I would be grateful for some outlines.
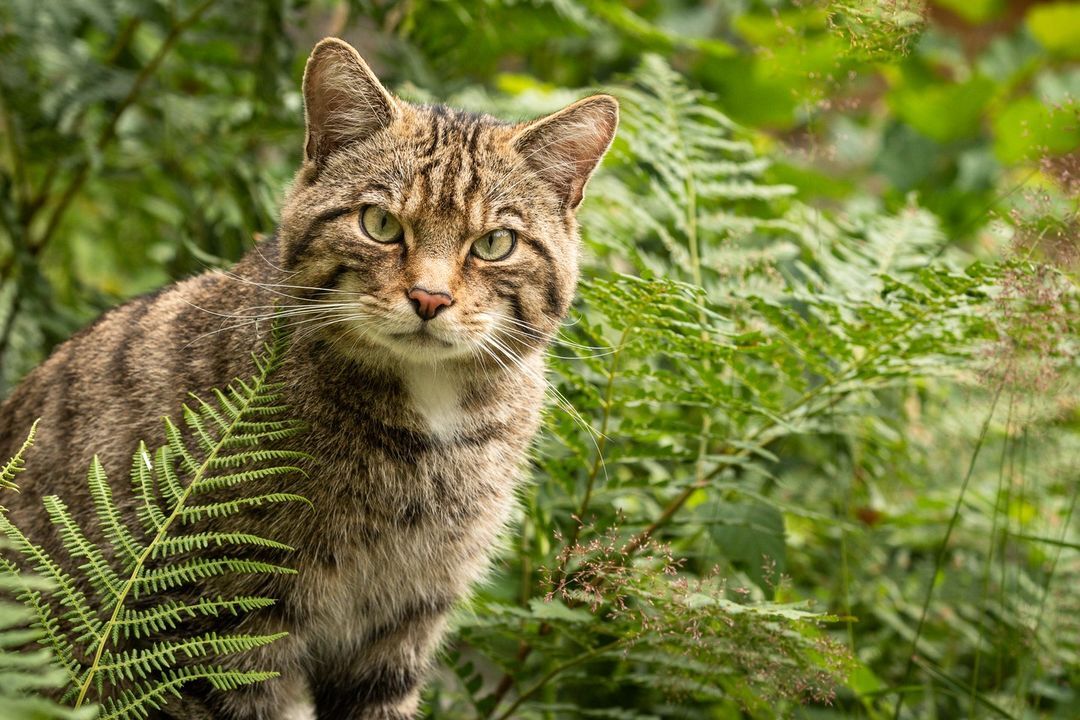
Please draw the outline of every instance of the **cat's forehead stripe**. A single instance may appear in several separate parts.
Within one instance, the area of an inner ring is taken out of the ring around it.
[[[438,154],[441,148],[452,147],[459,151],[463,149],[470,155],[477,152],[479,140],[484,130],[497,128],[504,125],[491,117],[454,109],[441,105],[435,105],[422,108],[416,123],[419,129],[429,134],[428,142],[419,159],[426,159]]]
[[[495,159],[488,136],[506,125],[493,118],[437,105],[417,108],[412,120],[413,143],[416,150],[411,172],[402,189],[402,206],[411,213],[432,212],[445,218],[473,217],[483,182],[486,177],[498,181],[500,171],[497,166],[489,167]]]

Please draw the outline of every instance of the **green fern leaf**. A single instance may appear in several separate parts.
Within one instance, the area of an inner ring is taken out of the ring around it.
[[[14,481],[17,474],[23,471],[25,464],[25,455],[33,443],[39,421],[35,420],[31,427],[27,437],[24,442],[16,453],[0,470],[0,489],[6,489],[18,492],[18,488]]]
[[[197,584],[200,580],[227,574],[295,574],[296,570],[275,564],[234,558],[220,558],[208,559],[201,558],[181,563],[175,563],[162,568],[144,571],[130,586],[132,593],[137,597],[150,596],[180,587]]]
[[[88,720],[96,715],[96,707],[85,707],[78,711],[65,708],[46,698],[45,694],[77,680],[78,666],[71,653],[71,646],[62,635],[58,621],[49,614],[42,599],[42,592],[51,588],[47,581],[21,572],[13,562],[0,556],[0,597],[16,597],[23,605],[0,600],[0,703],[4,720]],[[36,421],[20,449],[0,470],[0,488],[17,491],[14,479],[23,466],[24,455],[32,445],[37,425]],[[25,650],[26,645],[38,640],[55,649]],[[7,543],[0,543],[0,553],[8,549]]]
[[[294,550],[291,546],[253,534],[238,533],[202,532],[188,535],[183,535],[165,539],[154,549],[153,557],[166,557],[179,554],[186,554],[212,547],[220,547],[228,545],[254,546],[289,551]]]
[[[204,679],[217,689],[226,691],[261,682],[277,677],[279,673],[258,671],[238,672],[219,667],[201,665],[167,670],[152,682],[137,682],[103,703],[103,711],[98,720],[126,720],[147,718],[151,710],[161,709],[170,697],[179,696],[182,688],[189,683]]]
[[[133,456],[130,478],[135,504],[133,518],[120,513],[104,469],[97,457],[92,461],[87,478],[100,534],[86,532],[59,497],[46,497],[43,505],[75,567],[64,567],[0,513],[0,530],[29,565],[53,586],[48,594],[29,582],[12,561],[1,560],[2,579],[20,584],[19,597],[33,617],[43,644],[52,650],[69,681],[65,700],[82,709],[96,701],[104,710],[103,717],[121,720],[145,717],[193,680],[201,679],[220,689],[232,689],[276,676],[272,671],[237,672],[212,664],[219,657],[243,653],[280,639],[282,635],[231,635],[212,633],[185,636],[184,623],[199,617],[238,616],[271,606],[270,598],[214,596],[191,600],[168,595],[169,591],[197,586],[208,578],[233,574],[295,574],[292,568],[246,557],[211,555],[223,547],[291,551],[286,544],[250,533],[216,531],[201,525],[203,521],[230,517],[254,506],[307,500],[293,493],[275,491],[236,496],[236,490],[272,479],[277,485],[304,472],[298,463],[310,459],[306,454],[273,446],[295,436],[303,426],[286,416],[279,385],[270,379],[283,360],[284,338],[276,331],[262,356],[255,357],[256,375],[247,381],[237,380],[223,391],[215,391],[216,405],[201,399],[182,408],[183,426],[164,419],[165,444],[152,453],[142,442]],[[10,484],[27,444],[0,475]],[[147,647],[130,647],[126,641],[153,640]],[[90,538],[104,536],[106,545],[100,547]]]
[[[100,520],[107,539],[118,551],[122,552],[128,562],[136,561],[143,548],[123,521],[113,499],[112,492],[99,459],[96,455],[92,461],[87,480],[97,515]]]
[[[232,615],[236,616],[273,606],[276,601],[268,598],[243,596],[227,599],[220,598],[212,599],[203,598],[191,603],[176,601],[167,601],[147,610],[125,609],[116,623],[117,631],[127,638],[151,637],[164,631],[173,630],[184,621],[200,617],[216,617],[224,615]]]

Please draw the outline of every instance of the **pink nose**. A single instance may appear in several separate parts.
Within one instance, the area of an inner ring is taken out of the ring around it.
[[[413,287],[406,296],[411,300],[418,315],[425,321],[434,318],[442,308],[450,306],[453,301],[452,296],[446,292],[432,292],[420,287]]]

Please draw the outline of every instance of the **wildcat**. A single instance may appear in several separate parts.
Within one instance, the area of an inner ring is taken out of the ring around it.
[[[0,409],[0,457],[12,455],[35,417],[42,417],[37,442],[28,455],[21,494],[5,500],[14,522],[52,550],[58,541],[41,508],[42,495],[59,494],[85,526],[92,513],[83,478],[93,454],[99,454],[119,497],[137,440],[160,437],[159,417],[175,414],[189,391],[201,394],[253,373],[251,354],[264,343],[275,304],[288,314],[289,351],[279,375],[290,410],[309,425],[302,447],[319,461],[314,471],[287,488],[311,500],[313,511],[280,506],[248,515],[245,529],[290,544],[299,576],[229,576],[224,593],[276,596],[278,605],[243,620],[245,633],[288,631],[288,637],[253,653],[223,660],[242,668],[277,669],[281,677],[227,694],[196,686],[161,717],[226,720],[284,720],[313,714],[320,720],[404,720],[417,714],[423,674],[440,640],[448,610],[483,574],[509,514],[529,443],[538,427],[543,395],[543,351],[568,309],[577,279],[578,238],[575,217],[587,180],[613,139],[618,120],[617,101],[605,95],[591,96],[542,119],[515,125],[445,107],[411,105],[387,93],[355,49],[340,40],[326,39],[314,47],[303,80],[307,134],[303,162],[285,199],[276,235],[255,246],[229,273],[208,271],[112,310],[66,342],[20,384]]]

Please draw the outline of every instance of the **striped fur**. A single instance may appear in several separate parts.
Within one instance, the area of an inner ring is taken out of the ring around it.
[[[191,720],[402,719],[416,716],[423,676],[443,634],[446,613],[484,574],[512,507],[522,464],[538,424],[543,395],[543,349],[569,307],[576,281],[578,244],[574,215],[585,182],[609,144],[617,121],[617,105],[607,96],[590,97],[547,119],[515,125],[446,108],[411,106],[387,94],[351,46],[329,39],[315,48],[305,75],[308,138],[304,163],[287,195],[277,235],[259,244],[231,270],[193,277],[116,308],[59,347],[0,407],[0,455],[10,456],[36,416],[43,422],[10,514],[34,537],[55,551],[59,544],[40,507],[43,494],[60,494],[84,522],[92,515],[82,479],[92,456],[99,453],[122,503],[132,504],[123,479],[138,439],[161,440],[159,417],[176,413],[188,390],[200,393],[252,372],[250,355],[265,337],[273,305],[282,306],[292,342],[282,376],[293,411],[310,425],[304,448],[320,461],[311,474],[287,488],[312,500],[313,512],[290,507],[254,510],[242,519],[247,530],[285,541],[298,549],[287,561],[300,569],[300,577],[230,577],[203,589],[203,593],[268,594],[281,599],[276,606],[243,622],[245,632],[290,631],[287,639],[229,663],[279,670],[281,678],[225,695],[198,686],[161,716]],[[370,203],[387,208],[405,225],[405,242],[384,246],[366,238],[358,225],[359,210]],[[468,253],[473,240],[498,227],[516,231],[519,245],[507,259],[488,263]],[[454,303],[427,324],[419,320],[405,294],[417,285],[452,295]],[[222,619],[216,629],[237,630]]]

